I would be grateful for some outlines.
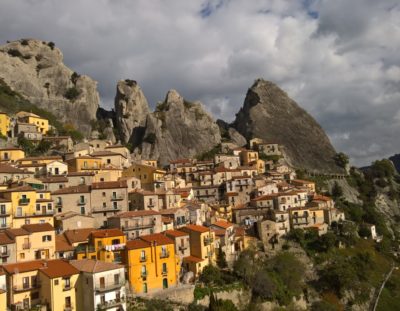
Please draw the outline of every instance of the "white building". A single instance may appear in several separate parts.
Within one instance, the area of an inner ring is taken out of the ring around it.
[[[78,282],[77,301],[77,310],[97,310],[97,308],[105,309],[108,311],[126,311],[125,267],[124,266],[106,262],[88,259],[81,260],[73,260],[69,262],[80,271],[80,274]]]

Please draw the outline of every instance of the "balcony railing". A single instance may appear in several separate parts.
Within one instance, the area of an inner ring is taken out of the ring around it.
[[[179,250],[182,251],[184,251],[189,247],[185,245],[181,246],[183,245],[179,246]]]
[[[38,282],[34,283],[31,283],[25,284],[14,286],[13,287],[13,291],[16,292],[22,292],[31,290],[40,288],[41,284]]]
[[[167,275],[168,273],[168,269],[164,270],[163,269],[161,273],[163,274],[161,275]]]
[[[212,244],[214,240],[211,236],[210,238],[204,238],[204,245],[206,246],[211,244],[211,242]]]
[[[125,286],[125,281],[122,277],[118,282],[114,282],[98,283],[95,284],[95,291],[99,292],[103,292],[110,291],[120,288],[123,286]]]
[[[116,299],[102,302],[97,305],[99,307],[102,309],[106,309],[116,307],[124,303],[126,298],[122,297],[120,299]]]
[[[50,216],[54,215],[55,211],[53,210],[48,210],[44,211],[36,211],[32,213],[27,212],[19,213],[18,212],[14,214],[14,218],[23,218],[39,216]]]
[[[92,246],[80,245],[75,248],[75,253],[84,253],[89,252],[87,253],[92,253],[96,251],[95,247]]]
[[[93,213],[98,213],[110,211],[119,211],[123,208],[119,206],[113,207],[115,206],[108,206],[106,207],[93,207],[92,210]]]
[[[170,255],[169,251],[162,251],[160,254],[160,258],[162,259],[163,258],[168,258]]]
[[[4,258],[5,257],[9,257],[10,255],[10,251],[8,248],[6,251],[2,251],[0,254],[0,257]]]
[[[111,200],[114,201],[122,200],[126,197],[122,194],[116,194],[118,195],[113,195],[111,196]]]
[[[140,256],[140,260],[139,258],[140,262],[144,262],[147,261],[147,256]]]
[[[9,228],[10,226],[10,224],[6,223],[2,223],[0,226],[0,227],[4,229],[5,228]]]
[[[153,221],[149,222],[151,223],[136,223],[132,225],[124,226],[121,227],[123,231],[126,230],[137,230],[151,228],[155,226],[155,222]]]
[[[73,306],[71,305],[64,305],[63,308],[64,311],[70,311],[74,310]]]
[[[20,199],[19,201],[19,205],[28,205],[30,203],[30,199],[26,198],[27,199]]]
[[[31,244],[29,241],[28,243],[24,243],[22,246],[22,249],[30,249],[31,248]]]
[[[87,199],[85,198],[86,199],[81,199],[77,200],[77,204],[79,205],[83,205],[87,204]]]

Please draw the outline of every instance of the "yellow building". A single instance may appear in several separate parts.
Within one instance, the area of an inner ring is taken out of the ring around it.
[[[324,209],[318,208],[296,207],[298,208],[290,208],[289,210],[290,218],[290,222],[293,229],[298,228],[307,228],[312,227],[319,224],[323,224],[325,221],[324,213]]]
[[[62,157],[60,156],[41,156],[37,157],[25,157],[18,160],[18,164],[24,165],[35,164],[49,164],[55,161],[59,161],[62,162]]]
[[[299,179],[295,179],[290,181],[291,184],[297,187],[303,187],[308,189],[309,193],[313,194],[316,192],[315,183],[316,182],[304,180]]]
[[[14,163],[14,162],[25,157],[25,153],[22,149],[15,147],[10,147],[6,148],[1,148],[0,151],[0,162]]]
[[[21,186],[19,187],[11,188],[0,191],[0,199],[11,203],[10,213],[6,216],[4,221],[9,227],[18,228],[25,224],[50,223],[53,227],[54,223],[53,217],[54,213],[54,206],[50,191],[38,191],[29,186]],[[5,204],[5,210],[9,206],[9,204]],[[5,218],[0,215],[0,219]]]
[[[179,230],[189,233],[190,243],[190,250],[191,256],[184,258],[184,267],[188,270],[193,272],[197,276],[201,273],[202,269],[209,264],[215,263],[215,232],[211,231],[211,229],[203,226],[195,225],[188,225],[179,229]]]
[[[55,311],[76,310],[75,285],[79,275],[79,271],[67,262],[60,260],[51,260],[49,261],[39,260],[20,263],[3,265],[9,287],[7,294],[7,305],[14,310],[25,310],[37,305],[45,306],[50,310]]]
[[[102,166],[102,162],[101,158],[97,158],[89,156],[80,156],[67,160],[66,161],[68,165],[69,172],[98,172],[101,170]]]
[[[125,247],[126,243],[126,237],[122,231],[118,229],[105,229],[103,230],[95,230],[90,233],[88,245],[80,248],[77,251],[77,259],[95,259],[106,262],[121,263],[122,261],[122,253]]]
[[[154,190],[156,184],[162,181],[167,171],[162,170],[150,165],[147,165],[135,163],[126,169],[122,173],[122,177],[133,177],[138,178],[141,182],[142,187],[147,190]]]
[[[240,157],[242,165],[247,166],[248,166],[255,163],[259,160],[259,156],[257,151],[249,150],[244,150],[240,153]]]
[[[15,242],[16,262],[20,262],[29,261],[37,259],[55,259],[55,232],[54,227],[47,223],[37,224],[24,225],[20,228],[8,229],[4,232]]]
[[[175,256],[175,248],[174,241],[162,234],[153,234],[140,237],[139,239],[128,241],[126,246],[125,257],[125,263],[127,267],[129,281],[131,288],[134,293],[144,293],[153,292],[171,287],[176,286],[178,282],[179,269],[179,258]]]
[[[48,308],[48,310],[57,311],[76,310],[76,288],[79,275],[79,270],[67,262],[62,260],[52,260],[50,261],[45,261],[44,266],[39,270],[40,288],[41,286],[40,292],[41,300]]]
[[[2,112],[0,112],[0,134],[6,136],[7,136],[10,124],[10,119],[6,113]]]
[[[39,132],[45,135],[49,130],[49,122],[48,120],[37,115],[32,113],[28,112],[21,111],[16,114],[18,121],[26,123],[33,124],[37,126]]]

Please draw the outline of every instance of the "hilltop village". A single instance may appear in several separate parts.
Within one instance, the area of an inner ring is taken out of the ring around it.
[[[69,136],[53,136],[49,121],[33,113],[21,111],[12,117],[0,112],[0,132],[7,142],[0,149],[0,264],[0,311],[10,307],[17,311],[42,304],[51,310],[95,310],[100,307],[109,310],[127,310],[127,297],[134,295],[141,296],[195,282],[206,265],[215,264],[219,257],[224,256],[230,267],[242,251],[254,244],[262,243],[266,252],[273,252],[282,247],[282,237],[297,228],[314,231],[321,235],[325,234],[332,223],[344,221],[344,213],[335,207],[334,201],[328,196],[317,193],[315,182],[296,178],[296,171],[284,163],[281,145],[255,138],[245,146],[238,146],[224,141],[210,159],[175,159],[165,167],[159,167],[157,161],[152,159],[132,160],[128,147],[96,138],[77,143]],[[52,155],[30,156],[17,143],[17,137],[35,146],[46,144]]]

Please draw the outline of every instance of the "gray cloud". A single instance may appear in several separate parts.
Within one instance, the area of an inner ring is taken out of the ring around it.
[[[400,77],[400,7],[395,0],[355,0],[350,2],[343,0],[306,0],[302,1],[264,0],[157,1],[99,0],[69,1],[3,0],[0,5],[0,41],[31,37],[55,42],[63,51],[66,64],[78,72],[89,75],[98,81],[103,106],[112,108],[116,82],[120,79],[131,78],[139,82],[152,106],[164,97],[168,89],[174,88],[190,100],[201,100],[216,117],[231,121],[242,104],[246,91],[255,78],[262,77],[276,82],[317,119],[327,132],[336,148],[349,154],[355,164],[364,165],[377,158],[387,156],[400,151]]]

